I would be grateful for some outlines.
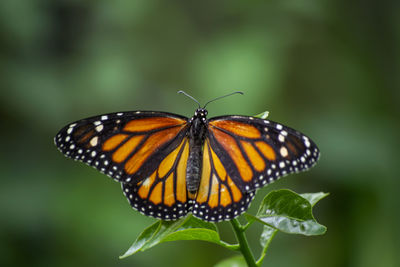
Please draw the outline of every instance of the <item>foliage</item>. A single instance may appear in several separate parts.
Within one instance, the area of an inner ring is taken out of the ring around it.
[[[262,202],[256,215],[244,214],[248,222],[246,225],[241,225],[237,219],[231,221],[233,229],[238,239],[238,244],[229,244],[221,240],[218,230],[215,224],[200,220],[190,215],[177,221],[158,221],[147,228],[142,232],[133,244],[121,258],[127,257],[140,251],[144,251],[164,242],[183,240],[200,240],[213,243],[234,251],[241,251],[243,256],[230,258],[221,262],[216,266],[232,266],[234,262],[238,266],[245,266],[244,261],[250,266],[260,266],[266,254],[269,244],[277,232],[282,232],[290,234],[299,234],[307,236],[318,235],[323,235],[326,231],[326,227],[318,223],[315,219],[312,213],[312,207],[320,200],[328,195],[327,193],[318,193],[296,194],[295,192],[285,189],[269,192]],[[260,236],[260,243],[263,248],[262,254],[257,262],[254,259],[250,250],[244,233],[250,225],[256,222],[263,224],[264,228]]]

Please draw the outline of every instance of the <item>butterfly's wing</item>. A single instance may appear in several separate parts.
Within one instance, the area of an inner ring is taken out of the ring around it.
[[[164,159],[159,164],[154,172],[145,179],[137,183],[122,183],[122,189],[129,202],[133,208],[148,216],[150,216],[164,220],[175,220],[186,215],[191,208],[191,203],[189,194],[186,185],[186,173],[187,161],[189,153],[189,143],[187,138],[184,138],[176,148],[168,153]]]
[[[59,150],[68,157],[84,162],[120,182],[131,183],[129,182],[137,183],[152,175],[162,161],[181,144],[186,134],[188,127],[187,118],[178,115],[162,112],[140,111],[135,111],[131,112],[123,112],[107,114],[93,117],[77,121],[68,125],[59,131],[55,138],[55,143]]]
[[[238,216],[246,210],[254,197],[254,191],[245,192],[239,188],[239,183],[228,173],[230,165],[225,165],[216,154],[215,148],[211,145],[210,141],[207,137],[204,145],[203,156],[202,173],[199,187],[192,210],[193,215],[203,220],[216,222],[224,220],[229,220]]]
[[[245,116],[223,116],[210,119],[208,126],[208,137],[210,144],[216,155],[237,187],[243,192],[250,192],[287,174],[307,170],[315,164],[319,157],[319,150],[313,141],[308,137],[298,131],[291,128],[275,122],[258,118]]]

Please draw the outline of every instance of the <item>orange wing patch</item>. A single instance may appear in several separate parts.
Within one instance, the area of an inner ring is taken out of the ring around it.
[[[260,141],[256,142],[255,143],[256,146],[261,152],[268,160],[273,161],[276,159],[276,155],[274,149],[269,145],[264,142]]]
[[[211,179],[211,189],[209,193],[209,196],[208,205],[210,208],[214,208],[218,206],[219,194],[220,194],[219,189],[219,185],[220,185],[217,178],[215,174],[214,174]]]
[[[209,125],[212,126],[222,129],[226,130],[235,134],[236,135],[247,138],[256,139],[261,137],[261,134],[259,130],[255,127],[251,125],[235,121],[223,120],[217,120],[209,122]]]
[[[166,143],[174,138],[181,131],[184,126],[179,127],[175,127],[160,131],[151,135],[140,147],[138,151],[130,158],[127,161],[125,165],[125,170],[127,174],[134,174],[153,153],[159,149]],[[119,151],[117,150],[116,154]]]
[[[231,179],[232,178],[228,177],[228,185],[231,190],[233,197],[234,202],[239,202],[242,198],[242,194],[238,187],[237,187]]]
[[[140,187],[138,191],[138,195],[143,199],[146,199],[148,196],[150,190],[153,184],[154,184],[156,173],[154,172],[151,176],[140,182],[139,181]]]
[[[216,170],[218,175],[222,181],[225,181],[226,177],[226,173],[227,175],[225,168],[222,164],[221,162],[213,150],[211,150],[212,160],[214,164],[215,170]]]
[[[184,139],[178,147],[174,150],[162,161],[157,170],[155,170],[151,176],[142,181],[137,184],[138,188],[138,196],[143,199],[146,199],[154,205],[164,204],[166,206],[171,207],[178,202],[184,203],[187,201],[186,178],[186,164],[189,152],[187,139]]]
[[[251,163],[255,169],[256,171],[261,172],[265,170],[266,165],[263,159],[251,143],[243,141],[240,142]]]
[[[181,143],[180,146],[169,154],[168,156],[164,158],[164,159],[160,164],[158,168],[158,173],[159,177],[164,177],[172,168],[180,149],[182,145]]]
[[[150,196],[149,199],[153,204],[157,205],[162,202],[162,183],[157,183],[159,184],[156,184],[152,191]]]
[[[152,130],[181,125],[186,123],[186,121],[182,119],[167,117],[148,117],[150,118],[146,118],[133,120],[127,123],[123,129],[124,131],[135,132],[144,132]]]
[[[186,177],[187,160],[189,155],[189,146],[187,141],[185,138],[184,142],[185,142],[184,146],[176,171],[176,199],[181,202],[183,203],[187,201]]]
[[[221,197],[221,204],[224,208],[225,207],[230,204],[232,203],[232,199],[229,193],[228,189],[225,185],[221,185],[220,191]]]
[[[203,156],[202,173],[200,181],[199,189],[196,198],[196,202],[201,204],[207,201],[209,192],[210,182],[212,171],[211,173],[210,155],[208,143],[208,141],[207,140],[204,146]]]
[[[137,147],[141,140],[142,140],[144,136],[133,136],[125,143],[114,152],[112,156],[113,161],[117,163],[123,162]],[[112,137],[106,141],[111,140],[108,144],[108,146],[110,146],[114,144],[115,140],[114,141]]]
[[[212,131],[214,135],[217,140],[223,147],[235,163],[240,174],[242,178],[245,182],[251,181],[253,177],[253,172],[247,161],[245,159],[241,151],[234,138],[218,129],[216,129]]]
[[[170,207],[175,203],[174,186],[173,174],[170,174],[166,180],[164,184],[165,184],[164,195],[164,204]]]
[[[203,166],[200,184],[196,199],[196,202],[200,204],[207,204],[208,207],[212,209],[221,206],[226,207],[236,202],[241,201],[243,196],[241,192],[232,180],[227,174],[226,170],[215,153],[210,147],[208,139],[206,140],[204,145],[203,158]]]
[[[124,141],[128,136],[129,135],[123,134],[117,134],[106,140],[103,145],[103,151],[109,151],[114,149]]]

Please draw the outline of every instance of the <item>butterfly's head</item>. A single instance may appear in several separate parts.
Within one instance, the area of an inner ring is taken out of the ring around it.
[[[196,109],[194,116],[197,117],[206,117],[208,115],[208,111],[204,108],[200,108]]]
[[[195,111],[194,115],[191,120],[199,119],[204,123],[206,123],[207,119],[206,121],[206,116],[208,115],[208,111],[204,108],[199,108]]]

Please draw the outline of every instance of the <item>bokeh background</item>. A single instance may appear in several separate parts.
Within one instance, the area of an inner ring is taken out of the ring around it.
[[[104,1],[55,1],[47,0],[27,1],[1,0],[0,5],[0,112],[1,116],[0,245],[0,265],[6,266],[211,266],[234,253],[212,244],[192,241],[166,243],[123,260],[117,259],[131,244],[142,230],[155,221],[132,210],[121,192],[119,185],[93,169],[65,158],[53,145],[53,137],[61,127],[74,120],[102,113],[130,110],[160,110],[191,116],[197,104],[176,92],[183,89],[202,102],[238,90],[245,92],[244,96],[236,95],[208,105],[210,116],[229,114],[253,115],[268,110],[272,119],[299,129],[314,139],[321,151],[320,163],[311,171],[287,177],[259,191],[250,211],[254,212],[264,195],[272,189],[288,188],[300,193],[321,191],[330,192],[330,196],[315,207],[315,215],[320,222],[328,226],[327,235],[317,237],[304,237],[279,234],[271,244],[264,266],[385,266],[399,266],[399,189],[399,100],[400,30],[399,1],[290,0],[286,1]],[[258,239],[262,227],[255,226],[249,229],[248,236],[256,254],[260,251]],[[221,223],[219,228],[224,239],[231,242],[235,240],[228,223]]]

